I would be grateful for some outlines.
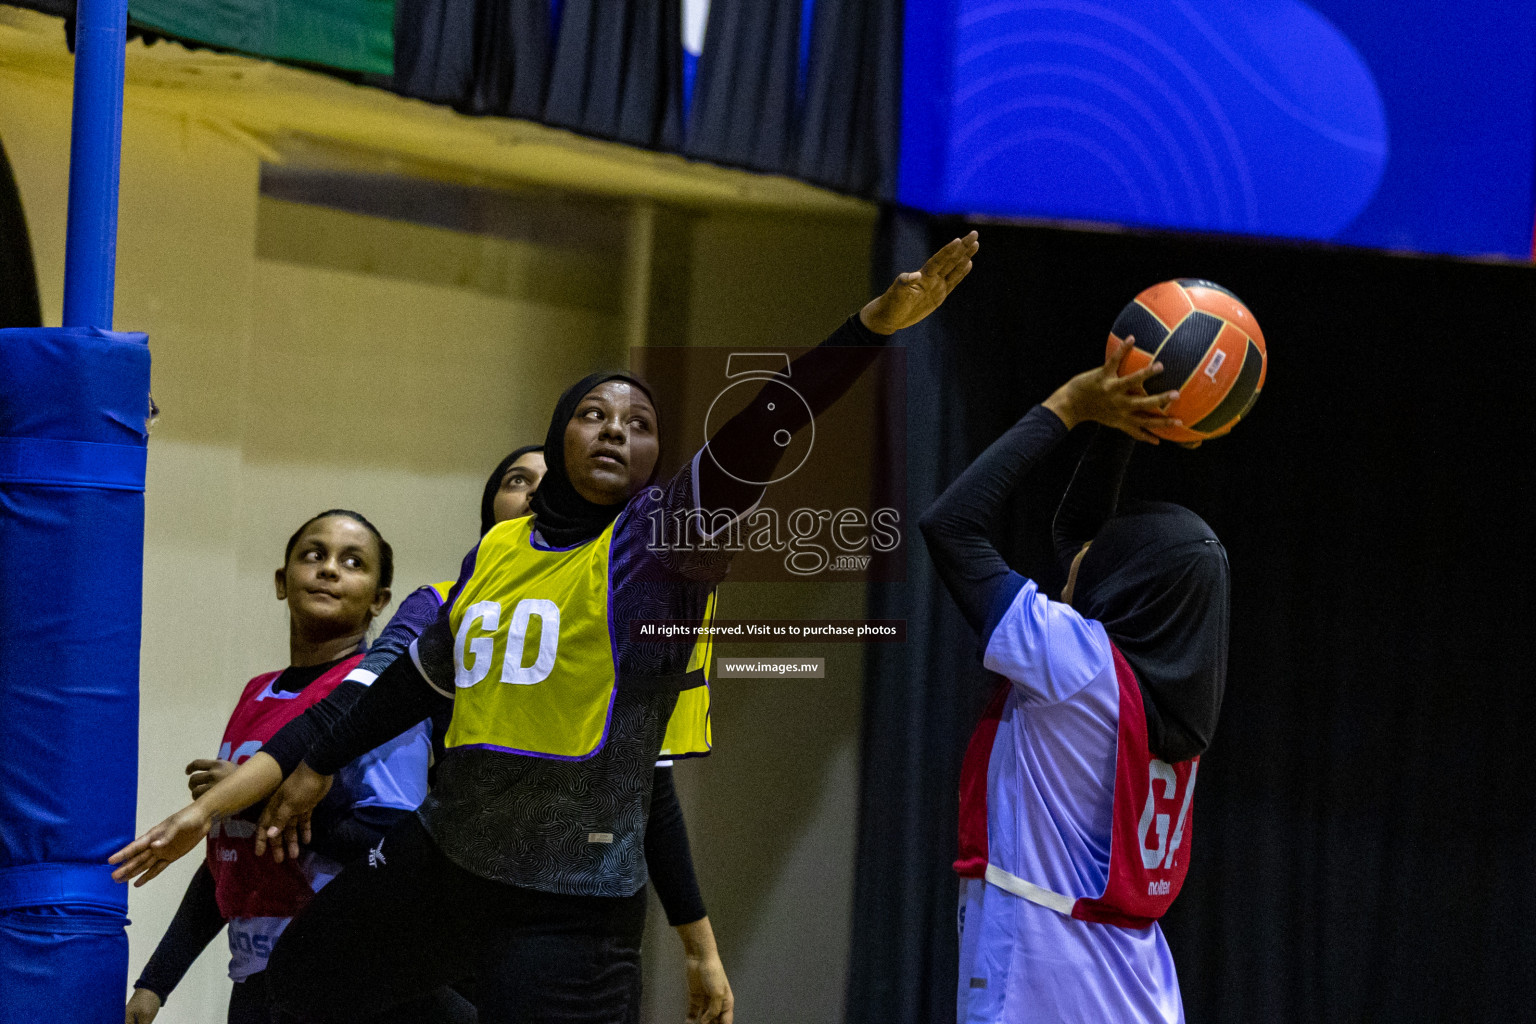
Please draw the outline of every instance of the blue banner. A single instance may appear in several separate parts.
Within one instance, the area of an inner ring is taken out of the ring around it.
[[[1536,137],[1536,5],[1412,0],[1389,5],[1326,0],[1141,0],[1126,4],[1070,0],[908,0],[899,200],[929,212],[1069,220],[1316,240],[1422,252],[1530,258]]]

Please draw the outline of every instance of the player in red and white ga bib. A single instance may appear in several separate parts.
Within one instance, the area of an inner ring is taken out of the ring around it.
[[[984,664],[999,676],[999,687],[971,741],[962,770],[959,873],[963,876],[959,1020],[976,1022],[1071,1021],[1177,1024],[1183,1019],[1176,972],[1157,921],[1176,897],[1183,882],[1193,839],[1192,793],[1199,759],[1170,766],[1150,754],[1142,696],[1133,671],[1098,623],[1039,593],[1034,583],[1026,580],[988,640]]]
[[[268,952],[288,920],[306,906],[314,892],[338,872],[340,866],[306,849],[298,859],[275,863],[271,856],[255,857],[254,838],[261,807],[256,805],[235,817],[215,822],[207,841],[207,865],[214,879],[218,908],[228,923],[232,957],[230,976],[237,982],[264,968]],[[273,689],[283,672],[261,674],[247,683],[226,728],[218,757],[239,764],[250,758],[284,726],[330,694],[362,659],[362,654],[341,661],[296,693]]]
[[[1189,849],[1193,839],[1192,802],[1199,757],[1170,766],[1149,751],[1143,699],[1133,671],[1119,651],[1111,646],[1117,682],[1119,718],[1108,877],[1098,897],[1074,896],[1051,891],[987,862],[985,782],[988,762],[1008,692],[1001,687],[982,716],[968,750],[961,781],[961,853],[954,867],[963,878],[980,878],[1031,901],[1081,920],[1142,929],[1162,916],[1178,895],[1187,871]]]

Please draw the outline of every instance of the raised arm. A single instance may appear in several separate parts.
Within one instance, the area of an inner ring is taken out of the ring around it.
[[[1140,385],[1158,371],[1159,363],[1121,378],[1117,373],[1134,340],[1128,338],[1100,367],[1072,378],[1041,405],[1032,409],[961,474],[918,521],[941,579],[972,626],[985,636],[1022,585],[1022,578],[1012,572],[989,538],[1004,502],[1029,472],[1079,422],[1091,420],[1122,430],[1131,436],[1157,443],[1147,428],[1176,423],[1162,413],[1178,393],[1169,392],[1147,397]]]
[[[989,618],[993,621],[1018,589],[1020,580],[993,545],[990,535],[1004,502],[1030,470],[1066,436],[1068,430],[1059,418],[1043,407],[1036,406],[994,443],[954,481],[919,519],[919,526],[940,577],[969,623],[984,635]]]
[[[1125,433],[1100,427],[1095,427],[1095,432],[1083,454],[1054,517],[1053,526],[1053,547],[1058,562],[1068,562],[1083,545],[1092,540],[1117,507],[1121,485],[1134,447],[1134,441]]]
[[[806,403],[792,403],[790,416],[772,408],[774,394],[766,388],[743,410],[722,426],[707,442],[715,457],[698,459],[698,501],[700,509],[740,514],[751,508],[762,496],[764,486],[750,482],[771,480],[785,447],[771,440],[778,429],[794,434],[841,397],[876,358],[879,349],[895,331],[915,325],[939,307],[970,270],[979,245],[975,231],[964,237],[953,240],[932,256],[920,270],[899,275],[885,292],[873,299],[818,346],[789,365],[788,382]],[[722,464],[733,468],[730,474],[720,468]],[[848,350],[856,346],[864,349],[856,354]]]

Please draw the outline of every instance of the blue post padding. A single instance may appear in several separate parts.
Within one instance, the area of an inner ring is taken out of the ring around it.
[[[117,1024],[122,1020],[126,984],[127,940],[121,915],[79,915],[7,914],[0,917],[0,1024]]]
[[[127,12],[128,0],[79,0],[76,7],[75,64],[63,313],[64,326],[111,328],[113,308]]]
[[[25,1021],[103,1024],[120,1020],[127,972],[126,888],[110,881],[104,860],[134,836],[145,463],[150,359],[146,336],[89,329],[0,329],[0,904],[0,1024]]]
[[[142,491],[147,450],[125,445],[43,439],[0,437],[0,482],[50,484]]]
[[[0,911],[70,904],[94,906],[104,910],[121,912],[124,901],[124,886],[111,878],[111,866],[105,863],[75,864],[43,863],[19,865],[0,869]]]

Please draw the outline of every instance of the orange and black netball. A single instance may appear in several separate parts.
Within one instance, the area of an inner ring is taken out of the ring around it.
[[[1165,368],[1145,383],[1149,395],[1177,389],[1181,395],[1170,405],[1168,414],[1183,421],[1183,426],[1153,430],[1164,439],[1185,443],[1203,441],[1227,434],[1255,404],[1264,384],[1268,360],[1264,336],[1251,312],[1232,292],[1207,280],[1181,279],[1162,282],[1141,292],[1116,318],[1107,343],[1107,353],[1129,336],[1136,341],[1121,370],[1126,375],[1159,360]]]

